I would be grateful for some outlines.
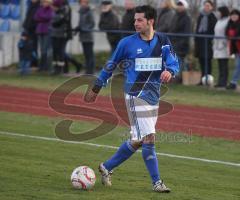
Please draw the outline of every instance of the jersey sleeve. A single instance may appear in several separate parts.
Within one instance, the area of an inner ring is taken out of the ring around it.
[[[125,43],[126,43],[125,39],[122,39],[119,43],[116,49],[109,60],[107,62],[103,68],[100,72],[100,73],[96,81],[95,80],[95,85],[99,86],[100,87],[106,86],[107,84],[108,79],[111,77],[113,72],[121,60],[122,61],[125,57]]]
[[[162,54],[163,60],[165,64],[165,69],[169,71],[174,75],[176,75],[179,71],[179,64],[178,59],[175,53],[174,52],[173,48],[169,39],[166,36],[165,45],[162,46]]]

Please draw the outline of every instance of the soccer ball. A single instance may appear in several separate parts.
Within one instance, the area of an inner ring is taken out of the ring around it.
[[[214,84],[214,77],[211,75],[209,74],[202,77],[202,84],[204,85],[213,86]]]
[[[92,188],[93,188],[94,184],[95,184],[96,178],[95,174],[93,170],[87,166],[81,166],[74,169],[74,170],[71,175],[71,181],[73,188],[77,189],[88,190]]]

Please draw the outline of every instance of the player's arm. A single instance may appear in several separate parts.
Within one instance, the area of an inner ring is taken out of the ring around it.
[[[95,81],[93,86],[88,90],[84,98],[86,102],[94,102],[98,94],[102,88],[106,86],[108,81],[111,77],[114,70],[117,66],[117,65],[124,57],[124,40],[121,40],[118,45],[112,56],[106,64],[101,71],[99,75]]]
[[[115,69],[113,65],[110,71],[110,68],[109,71],[106,71],[105,68],[102,69],[98,77],[95,81],[92,87],[89,88],[84,98],[85,101],[91,103],[89,102],[94,102],[98,94],[102,88],[103,87],[107,85],[107,82],[108,80],[112,75],[113,70]]]
[[[169,82],[179,71],[179,66],[178,59],[174,52],[173,53],[172,47],[169,40],[167,38],[167,44],[163,46],[162,47],[162,55],[165,65],[165,69],[161,74],[160,79],[163,80],[161,81],[166,83]]]

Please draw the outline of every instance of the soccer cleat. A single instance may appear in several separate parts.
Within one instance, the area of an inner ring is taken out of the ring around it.
[[[160,180],[156,182],[153,186],[153,191],[163,193],[169,193],[171,190],[165,186],[165,185],[162,180]]]
[[[103,185],[106,186],[110,187],[112,185],[111,180],[111,176],[113,172],[112,171],[108,171],[104,166],[102,162],[99,166],[99,171],[101,174],[101,180]]]

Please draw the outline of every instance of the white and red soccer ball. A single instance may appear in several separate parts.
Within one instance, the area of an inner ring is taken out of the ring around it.
[[[88,190],[93,188],[94,185],[96,180],[96,176],[93,170],[87,166],[80,166],[75,169],[74,170],[71,175],[71,180],[72,186],[76,189]]]

